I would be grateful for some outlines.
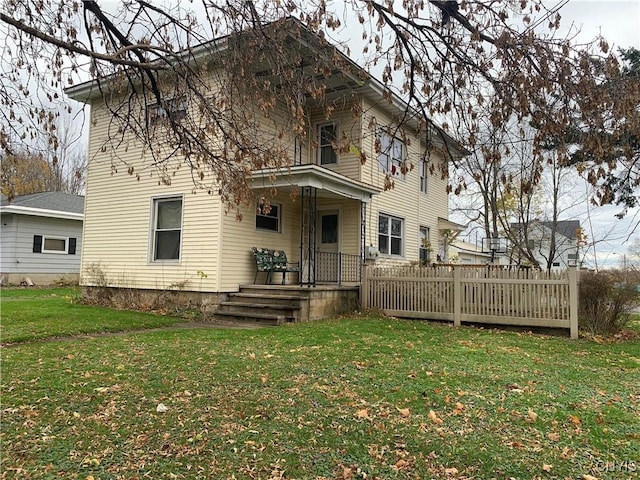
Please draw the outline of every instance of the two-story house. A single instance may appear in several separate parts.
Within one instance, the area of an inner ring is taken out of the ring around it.
[[[97,268],[103,285],[148,290],[164,290],[179,285],[185,290],[223,296],[255,281],[256,269],[251,247],[260,247],[284,250],[291,261],[300,262],[300,275],[289,275],[286,282],[311,286],[326,283],[358,285],[362,261],[417,263],[424,257],[425,244],[437,246],[445,233],[464,228],[448,220],[447,179],[439,173],[429,173],[429,163],[444,163],[444,150],[461,157],[466,151],[441,130],[417,133],[417,123],[404,122],[399,129],[386,129],[406,107],[399,98],[385,96],[383,85],[372,77],[341,71],[326,78],[332,85],[332,101],[343,106],[328,119],[313,97],[306,98],[304,107],[309,126],[304,134],[290,132],[288,141],[291,163],[282,168],[251,171],[251,183],[256,203],[239,207],[242,215],[226,214],[224,203],[218,196],[195,190],[189,169],[178,170],[167,185],[152,177],[132,180],[126,171],[114,171],[111,160],[114,151],[102,149],[112,114],[103,104],[104,90],[91,81],[67,89],[68,96],[91,105],[91,123],[82,260],[82,285],[95,285]],[[119,155],[127,157],[132,163],[144,161],[144,154],[132,143],[123,142]],[[348,132],[354,147],[345,150],[336,146],[343,132]],[[385,178],[395,182],[393,189],[384,190]],[[260,199],[269,198],[270,208],[263,208]],[[423,156],[428,140],[431,155]],[[402,174],[402,164],[414,167]],[[369,161],[361,162],[363,152]],[[187,99],[182,108],[189,108]]]

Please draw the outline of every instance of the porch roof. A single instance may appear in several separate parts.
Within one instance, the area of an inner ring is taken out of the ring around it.
[[[451,230],[457,233],[459,233],[465,230],[466,226],[449,220],[438,216],[438,230]]]
[[[369,204],[372,195],[380,193],[383,189],[354,180],[323,167],[313,164],[292,166],[288,169],[275,169],[275,168],[252,171],[250,185],[252,189],[270,188],[313,187],[317,189],[320,195],[324,192],[328,196],[338,196],[358,200]]]

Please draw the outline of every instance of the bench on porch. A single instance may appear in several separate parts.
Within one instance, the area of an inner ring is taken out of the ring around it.
[[[282,273],[282,284],[285,285],[286,275],[288,273],[300,273],[299,262],[288,262],[285,251],[279,250],[275,250],[263,248],[252,247],[253,256],[256,263],[256,274],[254,278],[254,284],[256,283],[257,277],[260,272],[267,272],[266,284],[272,283],[273,273]]]

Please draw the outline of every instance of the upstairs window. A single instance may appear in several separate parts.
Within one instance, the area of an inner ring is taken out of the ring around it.
[[[337,163],[337,155],[336,151],[337,145],[337,126],[333,123],[319,125],[318,152],[318,160],[320,165],[328,165]]]
[[[182,215],[182,207],[183,201],[182,197],[172,197],[170,198],[161,198],[153,200],[153,224],[152,222],[153,253],[152,257],[154,261],[173,260],[179,260],[181,247]]]
[[[423,161],[420,162],[420,192],[424,194],[427,194],[428,183],[428,175],[427,162],[423,160]]]
[[[379,218],[379,235],[378,251],[382,254],[397,256],[403,256],[403,239],[404,221],[403,219],[386,215],[380,213]]]
[[[156,125],[170,119],[176,122],[181,122],[187,115],[187,110],[188,104],[186,98],[175,98],[166,100],[163,104],[157,103],[148,104],[147,109],[150,125]]]
[[[402,165],[404,161],[406,149],[404,144],[401,140],[391,136],[387,133],[381,132],[378,139],[380,143],[380,151],[378,158],[379,169],[385,173],[387,173],[392,176],[402,176]]]

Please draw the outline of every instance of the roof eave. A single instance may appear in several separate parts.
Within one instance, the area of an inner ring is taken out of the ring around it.
[[[83,221],[85,215],[81,213],[36,208],[13,205],[8,205],[0,207],[0,213],[15,214],[33,216],[74,220]]]

